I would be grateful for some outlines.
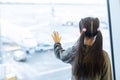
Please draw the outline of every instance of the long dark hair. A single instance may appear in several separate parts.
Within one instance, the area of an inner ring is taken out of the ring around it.
[[[83,19],[81,19],[81,21],[79,23],[79,28],[82,33],[79,40],[78,39],[77,45],[77,49],[75,57],[75,64],[73,68],[73,75],[75,76],[76,80],[80,80],[81,76],[83,79],[84,77],[87,78],[91,78],[97,76],[95,75],[99,75],[103,72],[104,64],[103,49],[103,42],[102,42],[103,40],[101,32],[98,30],[99,26],[99,19],[97,18],[87,17]],[[89,48],[85,48],[87,47],[84,43],[84,38],[86,37],[90,38],[94,37],[95,40],[93,44]],[[86,29],[85,31],[81,31],[84,29]],[[87,49],[89,50],[86,50]]]

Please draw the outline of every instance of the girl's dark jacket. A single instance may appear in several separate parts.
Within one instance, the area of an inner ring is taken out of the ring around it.
[[[57,58],[61,60],[66,63],[70,63],[72,66],[73,68],[74,64],[74,58],[76,49],[74,45],[72,48],[68,48],[67,50],[64,50],[61,45],[61,43],[55,43],[54,46],[54,52]],[[111,66],[109,57],[107,52],[103,51],[104,53],[105,62],[105,66],[103,74],[99,75],[97,75],[94,79],[92,78],[93,79],[89,78],[90,79],[84,78],[79,79],[81,80],[112,80]],[[75,80],[74,75],[72,76],[72,80]]]

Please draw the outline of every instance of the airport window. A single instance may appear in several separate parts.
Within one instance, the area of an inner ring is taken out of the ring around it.
[[[0,11],[1,9],[0,16],[0,24],[1,36],[0,34],[1,42],[1,47],[0,60],[3,65],[4,63],[6,67],[3,74],[8,75],[8,74],[12,74],[16,76],[18,80],[49,80],[47,79],[54,80],[70,80],[71,78],[71,65],[69,64],[64,63],[56,58],[53,51],[53,47],[54,43],[52,38],[51,36],[53,32],[54,31],[58,31],[62,37],[61,43],[62,43],[64,48],[66,49],[72,46],[76,41],[79,37],[79,31],[78,26],[80,19],[88,16],[97,17],[100,19],[100,28],[102,32],[103,36],[103,47],[109,54],[111,60],[110,40],[109,29],[109,27],[107,9],[107,5],[106,0],[90,0],[92,1],[84,0],[54,0],[48,1],[50,0],[39,0],[41,1],[35,0],[16,0],[18,1],[13,0],[9,1],[10,0],[5,0],[0,2]]]

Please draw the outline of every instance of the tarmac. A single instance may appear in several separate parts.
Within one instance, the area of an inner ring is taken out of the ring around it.
[[[6,68],[6,75],[11,74],[16,76],[17,78],[17,80],[70,80],[71,78],[71,65],[67,63],[65,63],[60,60],[56,58],[53,52],[54,51],[48,51],[44,52],[40,52],[42,53],[36,52],[38,53],[28,54],[27,56],[27,60],[22,62],[18,62],[14,60],[12,55],[9,55],[13,53],[12,52],[10,53],[6,53],[6,56],[4,58],[4,64]]]

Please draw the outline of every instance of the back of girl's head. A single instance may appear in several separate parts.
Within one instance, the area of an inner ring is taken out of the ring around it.
[[[79,28],[81,33],[84,27],[86,29],[85,36],[89,37],[93,37],[97,34],[97,30],[99,26],[99,20],[100,19],[91,17],[87,17],[82,19],[81,20],[79,24]]]
[[[98,46],[98,49],[102,49],[102,38],[103,40],[102,35],[99,29],[100,23],[98,18],[88,17],[85,18],[81,19],[80,23],[79,21],[79,27],[81,34],[82,32],[81,37],[80,41],[81,39],[80,43],[81,41],[81,47],[84,47],[82,45],[84,45],[84,37],[93,38],[94,36],[95,40],[95,41],[93,45],[91,46],[96,47],[95,49],[95,51]],[[96,37],[95,38],[95,36],[96,36]]]
[[[93,77],[97,75],[97,74],[100,75],[103,70],[103,63],[104,61],[102,49],[102,35],[99,29],[100,23],[99,24],[99,20],[100,19],[91,17],[87,17],[82,19],[81,20],[79,23],[79,27],[81,34],[80,38],[78,42],[76,54],[75,59],[75,65],[73,71],[74,69],[73,73],[76,77],[76,79],[79,79],[80,76],[91,77]],[[87,51],[86,53],[86,47],[84,43],[84,39],[85,37],[92,38],[94,38],[94,42],[91,47],[90,47]]]

